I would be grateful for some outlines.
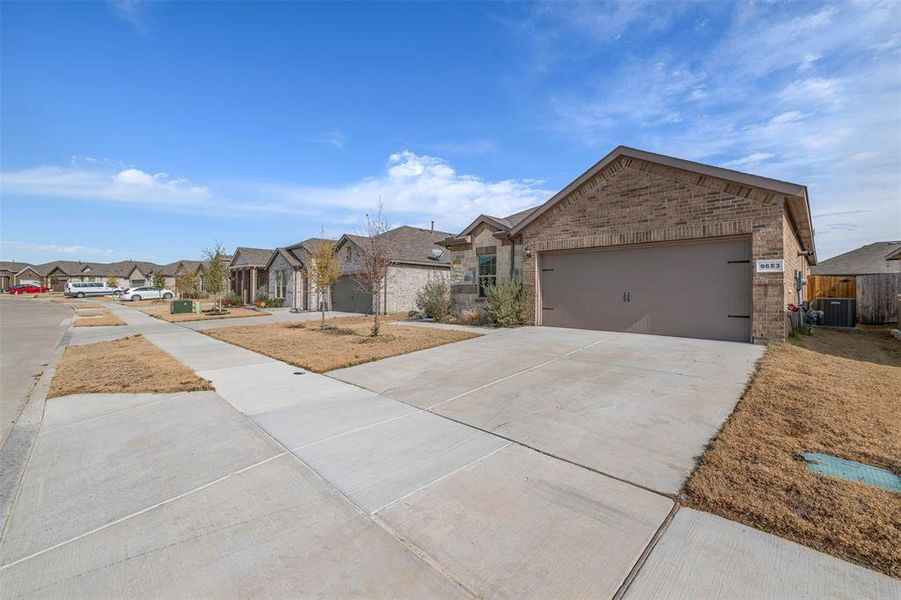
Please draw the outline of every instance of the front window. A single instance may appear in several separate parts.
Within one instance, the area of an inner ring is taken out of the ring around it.
[[[275,271],[275,298],[286,298],[286,287],[287,279],[285,271]]]
[[[497,254],[484,254],[478,256],[478,297],[486,297],[486,287],[492,285],[496,284]]]

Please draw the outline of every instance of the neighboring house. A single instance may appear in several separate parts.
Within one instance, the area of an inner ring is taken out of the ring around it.
[[[284,299],[286,306],[300,310],[317,310],[322,302],[329,306],[329,290],[320,291],[310,279],[310,271],[314,265],[314,257],[321,243],[325,242],[334,244],[335,240],[327,240],[320,238],[310,238],[290,246],[276,248],[265,267],[268,274],[268,297]]]
[[[857,275],[868,274],[901,273],[901,241],[884,241],[871,243],[850,251],[822,261],[810,269],[812,275]]]
[[[883,241],[869,244],[823,261],[811,269],[810,288],[810,300],[818,306],[817,301],[821,298],[854,298],[856,302],[856,321],[867,324],[897,323],[901,317],[899,306],[901,290],[901,241]]]
[[[154,272],[162,268],[161,265],[145,261],[121,261],[110,263],[101,263],[77,261],[54,261],[37,266],[37,269],[44,273],[47,280],[54,291],[63,291],[66,282],[75,281],[108,281],[112,278],[116,279],[120,287],[126,288],[152,284],[152,277]]]
[[[525,319],[539,325],[644,333],[752,342],[783,340],[793,324],[786,304],[800,300],[809,267],[816,264],[812,225],[806,187],[799,185],[620,146],[542,205],[506,218],[481,216],[457,236],[442,241],[452,254],[452,293],[456,309],[484,306],[484,284],[506,277],[521,276],[526,300]]]
[[[260,287],[268,285],[268,278],[266,267],[273,253],[273,249],[264,249],[244,247],[237,247],[229,264],[230,282],[230,289],[233,294],[240,296],[245,304],[252,304],[256,299],[257,293]]]
[[[0,289],[4,290],[10,286],[22,283],[31,283],[43,285],[45,281],[43,274],[36,270],[33,265],[26,263],[11,261],[0,261]]]
[[[383,313],[401,312],[415,310],[416,295],[428,281],[438,278],[448,279],[450,270],[450,261],[447,250],[437,243],[451,234],[443,232],[406,226],[400,226],[381,235],[386,237],[389,250],[389,263],[387,275],[383,283],[381,297],[377,299],[359,289],[355,276],[359,271],[359,256],[370,240],[364,236],[345,234],[337,241],[336,248],[343,273],[331,290],[332,310],[340,311],[370,313],[378,310]]]
[[[159,267],[165,278],[165,287],[172,290],[176,290],[176,282],[178,278],[183,275],[197,275],[198,293],[204,290],[203,285],[204,261],[194,260],[180,260]]]

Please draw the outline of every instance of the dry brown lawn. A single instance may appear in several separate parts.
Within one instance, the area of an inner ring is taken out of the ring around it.
[[[75,323],[75,327],[120,326],[126,325],[121,319],[111,312],[104,312],[98,315],[80,315],[76,316]]]
[[[381,327],[380,335],[374,338],[370,334],[372,317],[344,317],[326,320],[329,329],[321,331],[318,320],[313,321],[242,326],[215,329],[204,332],[208,335],[314,372],[324,372],[476,337],[480,334],[434,328],[404,326],[388,318]]]
[[[228,313],[221,315],[211,314],[203,312],[199,314],[189,313],[170,314],[169,301],[164,302],[154,301],[141,301],[136,304],[136,308],[153,317],[170,322],[200,321],[202,320],[253,317],[270,315],[271,313],[260,311],[256,311],[243,308],[227,308]],[[205,303],[202,304],[203,310],[208,310],[214,306],[213,303]],[[133,304],[129,302],[128,305]]]
[[[85,393],[167,393],[183,391],[197,391],[213,389],[209,382],[199,377],[184,365],[140,335],[120,339],[81,346],[71,346],[66,349],[54,375],[48,397]]]
[[[801,336],[786,344],[769,346],[748,389],[682,489],[685,504],[735,520],[897,577],[901,577],[901,494],[809,472],[799,454],[805,451],[820,452],[892,470],[901,475],[901,345],[884,329],[853,333],[818,328],[812,336]]]

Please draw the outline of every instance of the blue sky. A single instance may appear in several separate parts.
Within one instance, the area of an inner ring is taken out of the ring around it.
[[[198,256],[211,243],[265,247],[289,244],[324,231],[330,235],[358,231],[365,212],[383,201],[391,222],[457,231],[480,213],[504,215],[542,202],[619,144],[623,144],[809,185],[821,259],[871,241],[901,238],[901,2],[607,3],[169,3],[122,2],[1,2],[0,12],[0,258],[26,261],[143,259],[162,262]]]

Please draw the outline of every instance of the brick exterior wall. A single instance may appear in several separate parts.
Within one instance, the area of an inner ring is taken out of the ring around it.
[[[531,257],[524,260],[523,279],[530,300],[525,318],[535,322],[537,303],[535,299],[538,257],[542,251],[598,247],[731,236],[750,236],[752,241],[752,263],[758,259],[785,258],[787,271],[796,265],[796,247],[787,249],[784,199],[773,193],[628,157],[621,157],[532,222],[522,232],[520,242],[531,250]],[[752,336],[756,342],[783,340],[786,334],[786,280],[792,277],[792,273],[754,273],[752,283],[753,304],[752,319]]]
[[[801,249],[801,244],[789,219],[787,213],[783,218],[784,274],[784,305],[806,300],[806,286],[802,286],[799,297],[797,282],[798,272],[802,281],[808,278],[810,269],[807,259],[800,255]],[[786,312],[786,334],[790,333],[793,328],[797,326],[797,313]]]

